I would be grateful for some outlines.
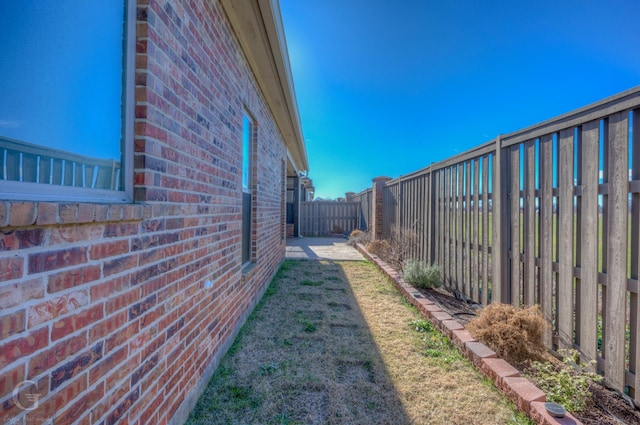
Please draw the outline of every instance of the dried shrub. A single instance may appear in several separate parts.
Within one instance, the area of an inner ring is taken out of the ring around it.
[[[390,238],[374,242],[381,242],[373,245],[371,250],[367,244],[367,249],[379,257],[390,266],[399,272],[403,271],[406,262],[412,259],[414,255],[418,252],[418,234],[412,229],[401,228],[397,226],[392,226]]]
[[[342,234],[344,233],[344,229],[340,226],[338,225],[334,225],[332,229],[332,234]]]
[[[391,248],[392,263],[397,263],[393,265],[397,270],[401,270],[404,268],[405,262],[414,257],[418,250],[419,244],[419,239],[416,230],[412,228],[404,228],[394,225],[391,230],[389,241]]]
[[[362,244],[366,246],[371,240],[371,236],[370,233],[357,229],[351,232],[348,239],[347,243],[352,246],[354,246],[357,244]]]
[[[543,360],[546,350],[543,340],[544,332],[549,326],[542,315],[540,309],[537,305],[522,309],[518,309],[510,305],[495,303],[484,308],[479,315],[470,322],[467,329],[473,335],[492,349],[508,362],[516,364],[525,364],[535,360]]]
[[[361,230],[360,229],[356,229],[349,234],[349,241],[353,241],[355,243],[362,243],[362,241],[365,237],[367,234]]]
[[[366,247],[369,252],[381,258],[386,261],[389,256],[391,252],[391,245],[385,240],[374,240],[369,242]]]

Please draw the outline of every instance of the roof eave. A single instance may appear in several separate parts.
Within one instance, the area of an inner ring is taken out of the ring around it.
[[[295,168],[308,172],[308,159],[302,131],[284,31],[279,6],[277,0],[220,0],[243,49],[287,147],[290,157],[295,163]]]

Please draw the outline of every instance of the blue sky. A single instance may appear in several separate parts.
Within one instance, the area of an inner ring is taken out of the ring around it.
[[[506,133],[520,129],[633,87],[640,85],[640,0],[589,1],[526,1],[340,0],[280,0],[280,4],[305,140],[310,162],[310,172],[319,198],[335,198],[370,187],[372,178],[382,175],[398,177],[454,155]]]

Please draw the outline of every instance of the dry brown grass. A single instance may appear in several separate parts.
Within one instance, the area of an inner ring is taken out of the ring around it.
[[[542,316],[539,305],[518,309],[511,305],[495,303],[489,305],[482,310],[480,314],[469,323],[467,330],[497,353],[508,362],[518,365],[522,365],[535,360],[545,361],[548,357],[543,338],[544,332],[549,326]]]
[[[283,424],[496,424],[521,423],[508,403],[450,346],[436,356],[425,355],[425,333],[418,333],[408,324],[420,318],[419,314],[408,306],[389,282],[371,264],[363,262],[287,261],[265,297],[241,332],[229,353],[225,357],[191,415],[188,424],[242,423]]]

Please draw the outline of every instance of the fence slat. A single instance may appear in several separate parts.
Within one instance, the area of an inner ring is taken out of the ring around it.
[[[468,298],[472,297],[471,287],[475,285],[470,276],[471,272],[471,233],[470,229],[471,221],[470,193],[471,191],[470,187],[471,183],[471,165],[470,161],[467,161],[464,166],[466,178],[466,182],[464,190],[465,194],[464,207],[463,214],[464,212],[464,246],[465,250],[463,268],[464,274],[465,294]]]
[[[554,280],[552,268],[553,258],[553,148],[553,135],[547,135],[540,138],[540,168],[539,172],[540,190],[540,223],[539,227],[540,261],[541,266],[539,276],[541,309],[544,317],[549,323],[553,323],[553,296]],[[551,337],[552,333],[550,329],[545,332],[545,343],[547,347],[551,347],[552,341]]]
[[[441,255],[440,250],[441,246],[440,241],[443,231],[441,227],[441,204],[440,200],[441,190],[441,185],[440,181],[441,171],[437,171],[435,172],[431,172],[431,198],[434,203],[434,208],[428,208],[431,213],[431,227],[432,231],[431,238],[431,262],[442,268]]]
[[[456,270],[456,289],[460,291],[464,290],[463,285],[464,260],[463,255],[463,236],[464,238],[463,229],[463,182],[464,176],[462,163],[456,167],[456,175],[457,189],[455,203],[456,220],[455,237],[457,251],[456,252],[455,266]]]
[[[509,194],[510,220],[510,268],[511,268],[509,289],[510,301],[512,305],[519,307],[521,302],[521,262],[520,258],[521,248],[520,234],[521,230],[520,225],[520,213],[521,209],[520,204],[520,152],[519,145],[515,145],[510,148],[510,166],[509,175],[510,187]]]
[[[492,169],[493,173],[492,192],[492,261],[493,265],[492,274],[492,297],[491,302],[507,302],[504,289],[507,285],[504,281],[506,276],[506,272],[503,266],[503,258],[505,251],[505,237],[503,229],[509,227],[508,218],[505,210],[503,215],[503,210],[507,206],[503,203],[505,195],[502,187],[504,171],[504,163],[502,157],[502,149],[500,137],[496,141],[496,152],[493,159]]]
[[[445,207],[444,211],[445,225],[445,248],[444,269],[445,277],[444,282],[449,288],[451,285],[451,237],[452,207],[451,193],[452,167],[445,168]]]
[[[609,220],[609,190],[602,196],[601,206],[602,210],[601,217],[603,234],[600,243],[601,257],[599,263],[600,271],[604,277],[604,282],[598,281],[603,285],[598,287],[601,291],[601,298],[600,305],[601,309],[602,333],[601,337],[603,342],[607,339],[607,330],[606,321],[608,316],[607,311],[609,307],[607,300],[607,285],[606,287],[607,276],[609,244],[609,230],[608,226]],[[601,149],[603,155],[602,162],[602,173],[601,186],[609,186],[609,162],[609,119],[604,119],[602,125],[601,130],[603,134],[600,140],[603,145]],[[600,370],[605,370],[604,359],[605,348],[603,343],[601,346],[598,358],[598,366]]]
[[[431,208],[432,204],[429,197],[431,193],[430,184],[430,173],[420,177],[420,188],[419,193],[421,194],[418,199],[419,210],[418,211],[418,218],[421,224],[419,229],[420,243],[419,241],[420,253],[419,258],[429,264],[431,263],[430,258],[429,239],[430,241],[431,233],[430,218],[428,212]]]
[[[525,256],[524,265],[524,305],[529,306],[534,305],[536,301],[535,297],[536,281],[535,276],[536,272],[535,259],[535,244],[536,240],[535,227],[535,140],[525,143],[524,178],[525,176],[524,211],[524,252]]]
[[[483,156],[482,161],[482,286],[482,302],[484,305],[488,305],[490,299],[489,294],[489,263],[489,214],[490,214],[488,197],[489,191],[489,156]]]
[[[437,198],[439,203],[437,224],[438,223],[438,233],[437,237],[438,241],[438,258],[437,262],[440,266],[443,274],[442,278],[444,282],[445,264],[445,244],[444,242],[446,233],[445,222],[445,204],[444,200],[445,190],[445,170],[440,170],[437,172],[438,178],[438,191]]]
[[[608,230],[607,238],[609,242],[607,260],[606,316],[604,325],[606,329],[604,343],[605,373],[605,380],[614,388],[622,391],[624,387],[625,342],[627,269],[627,231],[628,209],[628,185],[620,183],[628,180],[628,160],[627,151],[628,129],[628,113],[622,112],[612,115],[609,120],[608,149],[608,181],[618,183],[611,186],[608,200],[610,219],[607,224]]]
[[[558,180],[559,191],[558,204],[558,261],[559,265],[557,302],[558,308],[558,333],[560,341],[564,348],[573,348],[573,278],[574,206],[573,190],[574,184],[574,169],[573,165],[574,153],[574,129],[568,129],[560,132],[559,139]]]
[[[630,351],[629,356],[630,360],[629,364],[631,372],[635,374],[635,381],[633,384],[635,400],[638,400],[640,384],[640,302],[638,293],[631,293],[630,298]],[[631,268],[631,277],[636,279],[640,278],[640,194],[634,193],[632,197],[632,222],[630,231],[632,235]],[[640,109],[633,110],[632,133],[632,180],[640,180]]]
[[[471,278],[473,286],[472,299],[476,302],[480,303],[480,285],[479,278],[480,274],[479,270],[480,264],[480,255],[479,238],[480,230],[479,225],[480,221],[479,208],[479,183],[480,179],[479,174],[479,168],[480,158],[475,158],[473,164],[474,168],[473,175],[473,211],[472,226],[473,258],[472,271]]]
[[[429,265],[435,262],[434,254],[435,240],[434,233],[436,220],[435,215],[437,210],[436,199],[434,195],[435,184],[434,183],[434,174],[430,171],[426,178],[425,184],[427,193],[426,194],[424,202],[428,207],[423,209],[423,215],[425,222],[425,226],[427,233],[427,238],[424,243],[425,255],[425,259]]]
[[[597,351],[597,313],[597,285],[598,243],[598,173],[599,120],[595,120],[582,126],[581,146],[581,179],[580,183],[582,187],[580,227],[580,273],[579,328],[578,336],[581,353],[590,361],[596,359]]]

